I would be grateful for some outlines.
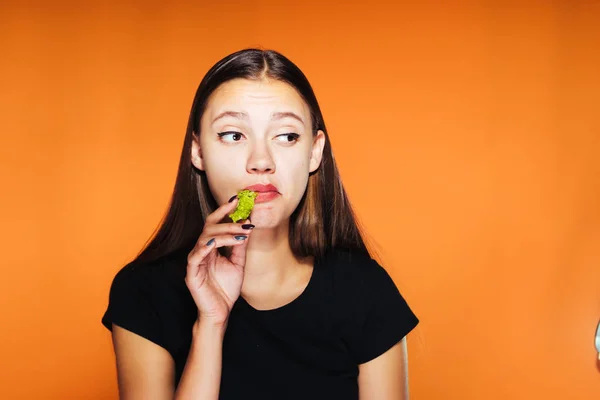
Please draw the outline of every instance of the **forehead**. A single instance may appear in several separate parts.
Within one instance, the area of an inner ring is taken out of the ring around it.
[[[294,112],[301,115],[306,121],[310,121],[309,117],[310,111],[308,106],[293,86],[281,81],[264,79],[264,80],[235,79],[224,83],[217,88],[211,95],[208,101],[205,114],[210,118],[215,116],[224,111],[238,111],[247,112],[251,118],[253,113],[268,112]]]

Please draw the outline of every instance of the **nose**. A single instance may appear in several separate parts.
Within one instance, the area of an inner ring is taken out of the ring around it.
[[[250,154],[248,158],[247,167],[247,173],[271,173],[275,172],[275,163],[271,153],[268,147],[264,144],[256,143],[252,146]]]

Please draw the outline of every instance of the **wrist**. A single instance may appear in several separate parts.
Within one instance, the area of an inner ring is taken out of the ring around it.
[[[199,316],[195,322],[193,328],[193,334],[196,335],[203,333],[210,334],[224,334],[227,326],[228,319],[222,320],[217,320],[206,317]]]

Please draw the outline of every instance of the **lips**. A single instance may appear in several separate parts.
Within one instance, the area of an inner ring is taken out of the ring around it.
[[[278,193],[278,190],[274,185],[270,184],[256,184],[246,187],[245,189],[260,193],[270,192],[274,192]]]
[[[280,194],[275,186],[271,184],[257,184],[246,187],[245,189],[257,192],[257,196],[254,203],[263,203],[268,202],[278,197]]]

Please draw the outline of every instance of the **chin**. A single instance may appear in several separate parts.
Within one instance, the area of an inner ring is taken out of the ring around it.
[[[287,218],[283,215],[281,215],[273,209],[269,209],[255,208],[251,214],[250,218],[253,225],[255,225],[256,229],[271,229],[276,228],[280,226],[289,224],[289,215]]]

